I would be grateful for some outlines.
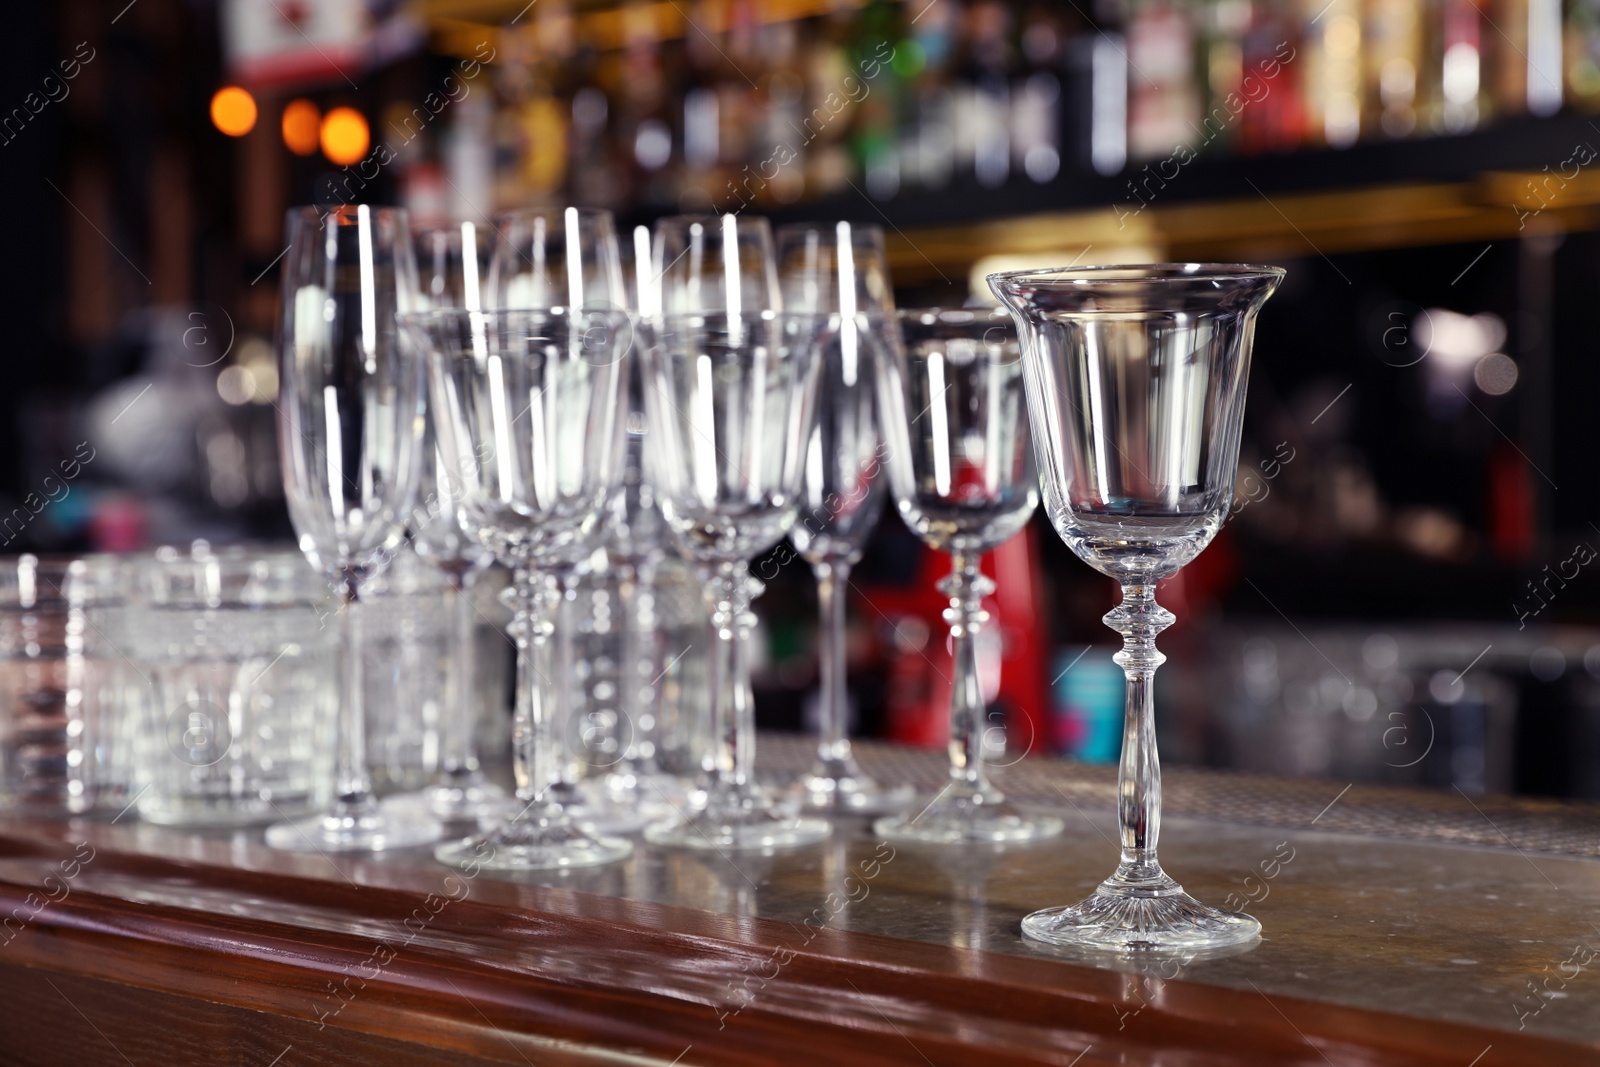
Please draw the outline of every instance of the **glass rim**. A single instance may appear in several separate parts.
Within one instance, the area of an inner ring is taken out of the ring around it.
[[[831,221],[821,220],[800,221],[785,223],[773,228],[775,236],[790,233],[818,232],[836,234],[839,223],[846,223],[850,228],[853,240],[856,233],[881,241],[885,240],[885,230],[881,225],[872,223],[860,223],[845,219]]]
[[[937,321],[952,325],[961,325],[965,321],[1001,320],[1012,321],[1010,312],[1003,306],[984,305],[977,307],[902,307],[884,310],[857,311],[857,315],[872,315],[893,316],[902,322],[910,321],[925,324],[927,316],[934,316]],[[966,320],[961,316],[970,316]]]
[[[985,280],[992,286],[1010,286],[1023,282],[1056,287],[1096,287],[1145,282],[1177,283],[1198,282],[1280,281],[1288,274],[1285,268],[1271,265],[1257,264],[1182,261],[1138,264],[1115,264],[1030,268],[988,274]]]
[[[737,319],[744,322],[825,321],[842,318],[841,313],[834,311],[808,311],[787,309],[761,308],[747,311],[731,312],[724,309],[696,309],[639,316],[643,322],[655,324],[673,324],[697,320],[708,321]],[[863,316],[869,312],[857,312]]]
[[[519,208],[497,213],[492,221],[497,226],[507,221],[541,218],[563,219],[568,211],[575,212],[580,219],[591,219],[610,223],[615,227],[616,215],[611,209],[589,206],[568,205],[559,207],[535,207]],[[459,229],[459,222],[454,225]]]
[[[411,227],[411,232],[414,239],[419,239],[447,234],[458,238],[462,236],[462,228],[465,223],[475,226],[475,235],[481,239],[484,235],[491,235],[495,232],[491,224],[476,222],[469,220],[439,224],[431,224]]]
[[[516,315],[543,315],[553,318],[561,317],[572,318],[597,314],[638,320],[641,316],[637,310],[620,305],[581,305],[575,309],[568,305],[552,305],[548,307],[523,307],[501,306],[485,308],[437,307],[396,313],[396,318],[402,323],[420,324],[460,316],[481,316],[485,318],[506,318]]]
[[[653,233],[661,232],[662,227],[676,227],[710,223],[720,231],[723,218],[734,218],[736,230],[744,228],[747,224],[756,229],[764,228],[770,232],[774,229],[769,218],[762,215],[750,215],[737,212],[692,212],[661,216],[652,222],[650,228]]]

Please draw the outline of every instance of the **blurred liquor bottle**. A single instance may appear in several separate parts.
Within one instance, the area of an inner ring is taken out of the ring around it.
[[[965,71],[968,82],[968,105],[964,108],[967,127],[960,138],[971,146],[972,170],[980,184],[988,188],[997,188],[1005,183],[1010,174],[1010,131],[1009,127],[1011,50],[1009,38],[1011,19],[1010,8],[996,0],[980,0],[969,8],[967,21],[968,53]]]
[[[1247,88],[1245,81],[1244,43],[1253,15],[1250,0],[1213,0],[1200,8],[1197,73],[1203,84],[1206,106],[1199,124],[1200,140],[1209,151],[1223,152],[1235,150],[1241,142],[1243,125],[1249,108],[1260,102],[1262,79],[1256,74]]]
[[[896,59],[906,49],[907,88],[900,139],[901,180],[908,186],[940,189],[949,183],[955,171],[957,156],[958,93],[965,89],[955,81],[956,37],[965,12],[958,0],[942,0],[921,9],[908,28],[909,35],[896,50]]]
[[[1483,76],[1487,68],[1484,53],[1484,16],[1470,0],[1441,0],[1430,21],[1426,94],[1424,98],[1428,114],[1426,133],[1462,133],[1476,128],[1490,110],[1489,79]],[[1511,112],[1526,110],[1527,61],[1510,47],[1502,51],[1502,64],[1512,73]],[[1508,0],[1509,7],[1525,6],[1522,0]],[[1526,25],[1525,10],[1517,20]],[[1517,62],[1507,62],[1507,51]]]
[[[508,206],[523,206],[529,202],[544,204],[558,202],[570,169],[570,103],[576,90],[567,78],[576,45],[572,31],[570,12],[557,5],[532,22],[525,33],[506,35],[513,40],[522,37],[531,53],[528,61],[509,70],[506,91],[511,98],[510,112],[517,128],[513,145],[518,162],[516,190],[502,190],[496,201]]]
[[[1307,133],[1309,142],[1340,148],[1354,144],[1361,134],[1362,0],[1332,0],[1323,11],[1312,16],[1304,31],[1307,101],[1312,123]]]
[[[1133,0],[1128,32],[1129,94],[1128,140],[1130,156],[1135,160],[1153,160],[1171,156],[1179,145],[1192,147],[1199,137],[1196,132],[1201,116],[1201,95],[1195,60],[1195,28],[1191,17],[1192,9],[1169,0]]]
[[[591,50],[585,49],[573,61],[575,89],[569,102],[569,171],[567,177],[568,196],[571,202],[583,206],[614,208],[625,203],[625,188],[621,179],[625,171],[618,158],[611,129],[612,110],[609,98],[598,82],[596,70],[596,58]]]
[[[804,122],[805,84],[799,25],[793,22],[776,22],[761,27],[768,72],[760,79],[764,103],[761,133],[756,142],[752,169],[765,184],[763,192],[768,202],[775,204],[794,204],[806,194]]]
[[[618,154],[629,161],[629,198],[635,206],[659,209],[675,206],[676,198],[671,166],[677,159],[674,118],[668,105],[669,92],[662,60],[660,10],[644,3],[630,2],[621,9],[624,44],[622,50],[617,122]]]
[[[1568,11],[1565,39],[1565,65],[1568,89],[1574,102],[1586,110],[1600,109],[1600,0],[1573,0]]]
[[[1242,113],[1238,146],[1241,154],[1288,151],[1317,138],[1308,96],[1312,76],[1319,63],[1320,38],[1314,27],[1303,22],[1301,13],[1286,3],[1270,4],[1254,0],[1243,36],[1241,86],[1245,76],[1257,78],[1263,87]]]
[[[713,34],[717,32],[710,0],[702,0],[685,8],[691,25],[683,41],[683,61],[676,95],[681,104],[680,128],[682,163],[678,207],[689,212],[738,209],[733,171],[723,164],[723,90],[725,58]]]
[[[805,81],[804,115],[801,124],[803,145],[798,146],[802,154],[806,197],[822,197],[847,191],[855,176],[848,144],[849,108],[843,105],[845,78],[852,76],[850,46],[854,17],[849,10],[837,8],[815,25],[808,44],[802,49]]]
[[[1418,75],[1422,57],[1424,12],[1421,0],[1369,0],[1366,11],[1365,52],[1363,66],[1364,89],[1363,126],[1375,135],[1395,139],[1413,136],[1418,126]]]
[[[1063,47],[1064,27],[1059,13],[1035,3],[1024,14],[1020,40],[1023,68],[1012,87],[1011,140],[1014,167],[1035,183],[1049,183],[1061,169],[1062,91],[1061,71],[1064,57]]]
[[[853,110],[853,141],[857,170],[862,176],[867,194],[879,199],[892,198],[901,186],[902,71],[908,75],[916,73],[917,53],[906,36],[900,14],[902,5],[884,0],[870,0],[857,19],[849,54],[851,64],[839,89],[846,99],[845,110]],[[870,83],[862,79],[867,69],[877,69]]]
[[[1550,115],[1559,109],[1565,96],[1563,84],[1561,0],[1502,0],[1493,7],[1492,27],[1498,40],[1493,63],[1495,74],[1493,95],[1497,104],[1496,113],[1507,115],[1529,113],[1538,116]]]
[[[1065,97],[1062,109],[1065,156],[1073,169],[1105,175],[1120,174],[1127,161],[1127,126],[1129,83],[1125,5],[1123,0],[1096,0],[1091,23],[1087,15],[1064,43]]]

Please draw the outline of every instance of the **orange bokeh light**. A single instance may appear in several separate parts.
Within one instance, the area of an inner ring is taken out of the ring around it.
[[[211,99],[210,114],[215,127],[226,135],[237,137],[244,136],[254,128],[258,115],[257,104],[249,92],[237,86],[229,86],[218,90]]]
[[[303,98],[291,101],[286,106],[282,115],[281,128],[283,139],[287,147],[296,155],[307,156],[316,152],[320,144],[322,117],[318,108],[312,101]]]
[[[320,141],[323,152],[329,160],[338,165],[349,165],[358,162],[366,156],[370,143],[370,134],[367,122],[360,112],[348,107],[338,107],[329,111],[323,118],[320,131]]]

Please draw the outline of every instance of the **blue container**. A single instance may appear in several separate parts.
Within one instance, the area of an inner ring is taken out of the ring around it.
[[[1054,691],[1057,750],[1086,763],[1114,763],[1119,758],[1123,723],[1125,686],[1124,672],[1112,660],[1114,648],[1068,649],[1057,655]]]

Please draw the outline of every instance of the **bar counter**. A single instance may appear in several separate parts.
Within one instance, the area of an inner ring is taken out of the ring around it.
[[[1027,847],[940,850],[881,842],[864,819],[840,821],[830,843],[761,857],[669,852],[645,846],[614,867],[541,876],[456,872],[433,863],[426,850],[363,857],[273,853],[252,833],[191,833],[117,820],[0,824],[0,1063],[180,1064],[718,1064],[1284,1064],[1571,1065],[1600,1063],[1600,805],[1528,801],[1168,769],[1161,854],[1166,868],[1204,902],[1242,906],[1260,919],[1266,936],[1251,950],[1219,958],[1090,959],[1022,942],[1017,924],[1030,909],[1078,900],[1114,867],[1114,769],[1027,758],[996,776],[1014,799],[1061,814],[1068,826],[1059,840]],[[928,797],[942,784],[942,754],[860,745],[862,764],[881,780],[912,780]],[[763,740],[763,772],[791,777],[808,761],[808,742],[778,737]]]

